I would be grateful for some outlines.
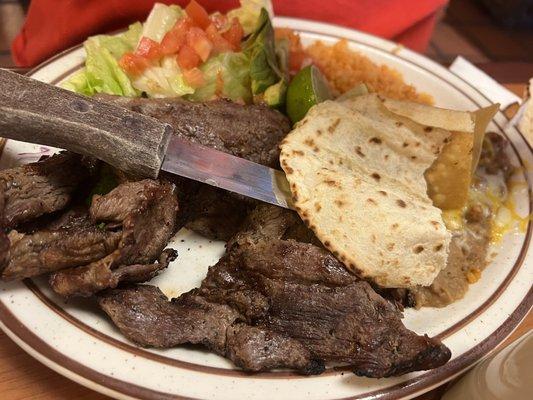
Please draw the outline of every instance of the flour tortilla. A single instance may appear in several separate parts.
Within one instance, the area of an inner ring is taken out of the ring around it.
[[[446,265],[451,236],[442,219],[441,210],[434,206],[428,195],[424,174],[440,153],[451,132],[438,128],[428,130],[426,126],[389,111],[374,93],[341,102],[327,101],[312,108],[307,115],[282,142],[280,161],[289,182],[296,210],[325,246],[348,268],[360,276],[371,279],[382,287],[397,287],[428,286]]]

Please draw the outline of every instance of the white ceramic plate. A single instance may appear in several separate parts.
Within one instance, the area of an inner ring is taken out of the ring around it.
[[[513,330],[531,307],[533,299],[531,288],[533,273],[533,256],[529,248],[532,227],[530,223],[525,233],[508,234],[496,249],[498,253],[484,272],[480,281],[471,287],[464,299],[442,309],[406,310],[404,324],[417,332],[440,337],[453,353],[451,361],[436,370],[408,374],[398,378],[378,379],[360,378],[345,370],[330,370],[319,376],[306,377],[284,371],[258,374],[248,374],[235,369],[227,360],[198,348],[185,346],[167,350],[140,349],[126,340],[91,300],[73,300],[67,303],[52,294],[43,279],[38,279],[0,285],[0,326],[16,342],[33,356],[58,372],[92,389],[120,398],[171,399],[181,398],[198,399],[382,399],[409,398],[429,390],[454,377],[492,350]],[[406,81],[433,95],[438,106],[468,110],[487,105],[489,101],[471,84],[462,80],[434,62],[388,41],[340,27],[295,19],[277,18],[274,24],[299,30],[305,43],[318,39],[329,43],[345,37],[351,46],[378,62],[389,65],[402,73]],[[163,274],[152,280],[171,298],[198,285],[205,274],[208,266],[214,264],[223,252],[223,243],[210,241],[182,229],[170,245],[178,249],[180,256]],[[488,128],[506,135],[511,143],[509,154],[516,166],[522,166],[523,178],[530,182],[516,201],[521,214],[530,214],[533,157],[531,149],[516,129],[502,130],[507,118],[500,112]],[[40,80],[56,84],[83,65],[84,51],[79,47],[60,54],[32,71],[31,75]],[[9,140],[0,159],[0,169],[35,160],[48,149]]]

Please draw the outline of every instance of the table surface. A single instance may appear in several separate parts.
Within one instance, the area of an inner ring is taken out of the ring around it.
[[[48,368],[26,353],[0,330],[0,392],[3,398],[11,400],[31,399],[46,400],[69,400],[73,399],[80,400],[103,400],[109,398],[84,387],[68,379]],[[530,311],[524,320],[501,346],[505,346],[533,329],[533,312]],[[416,400],[439,400],[446,389],[446,384],[415,399]],[[521,96],[525,88],[524,84],[507,84],[506,87]]]

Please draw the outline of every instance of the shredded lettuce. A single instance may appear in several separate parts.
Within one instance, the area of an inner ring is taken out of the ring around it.
[[[134,88],[145,93],[150,97],[160,98],[165,97],[180,97],[185,95],[194,93],[194,89],[186,83],[174,56],[167,56],[160,61],[158,66],[152,66],[145,70],[140,76],[135,78],[133,82]]]
[[[247,35],[255,31],[258,23],[262,8],[266,10],[270,18],[272,18],[274,14],[271,0],[240,0],[241,7],[230,11],[226,15],[231,19],[237,17],[244,30],[246,36]]]
[[[200,68],[204,74],[205,84],[200,88],[196,89],[195,93],[187,97],[191,100],[196,101],[205,101],[219,96],[224,97],[241,102],[250,103],[252,99],[252,94],[250,88],[249,61],[248,57],[242,53],[233,53],[229,52],[220,54],[210,59]]]
[[[142,37],[146,37],[160,43],[166,33],[174,26],[177,21],[183,14],[183,10],[177,5],[172,5],[168,6],[160,3],[155,3],[148,17],[143,26]]]
[[[86,54],[86,59],[85,68],[80,71],[69,78],[62,86],[67,89],[90,96],[96,93],[104,93],[130,97],[138,96],[139,92],[133,87],[131,81],[118,64],[118,59],[125,53],[133,50],[136,46],[140,36],[142,28],[142,24],[136,23],[131,25],[127,31],[118,35],[100,35],[91,37],[85,41],[84,46]]]

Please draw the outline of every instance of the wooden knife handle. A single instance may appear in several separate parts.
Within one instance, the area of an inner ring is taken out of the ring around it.
[[[0,137],[63,148],[84,155],[89,155],[104,161],[127,173],[139,176],[156,178],[158,174],[172,133],[171,127],[157,120],[112,104],[87,97],[5,70],[0,69]]]

